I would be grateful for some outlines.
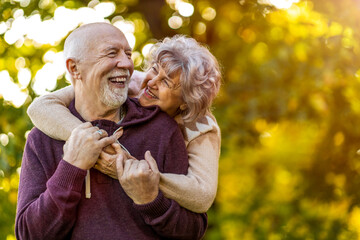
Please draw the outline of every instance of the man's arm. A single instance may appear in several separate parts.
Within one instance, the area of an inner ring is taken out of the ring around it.
[[[42,134],[38,129],[34,129],[29,135],[25,149],[21,170],[16,221],[15,231],[18,239],[64,239],[71,230],[77,218],[77,207],[81,199],[81,191],[86,174],[86,170],[92,167],[95,163],[103,147],[115,141],[113,137],[107,137],[106,133],[102,134],[106,137],[102,137],[96,132],[100,129],[91,125],[91,123],[84,123],[74,130],[64,148],[64,158],[57,164],[53,158],[57,155],[52,151],[59,151],[59,149],[47,149],[53,146],[47,142],[50,140]]]
[[[17,239],[64,239],[74,225],[76,218],[77,206],[81,198],[81,191],[86,173],[86,171],[77,168],[66,162],[61,160],[54,173],[49,179],[47,173],[39,159],[39,153],[36,148],[37,143],[42,144],[34,136],[34,131],[29,135],[25,149],[21,169],[19,189],[15,230]]]

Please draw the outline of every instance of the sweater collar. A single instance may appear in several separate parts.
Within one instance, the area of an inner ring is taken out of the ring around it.
[[[116,125],[125,127],[143,122],[148,121],[155,117],[160,110],[161,109],[157,106],[151,106],[145,107],[141,106],[137,98],[127,98],[127,99],[123,105],[126,109],[126,113],[125,117],[121,123],[122,124],[118,124],[112,121],[104,119],[100,119],[92,121],[93,126],[94,125],[98,125],[99,122],[103,123],[100,125],[112,125],[116,124]],[[70,103],[69,108],[70,112],[79,119],[83,122],[86,122],[76,109],[75,106],[75,99]]]

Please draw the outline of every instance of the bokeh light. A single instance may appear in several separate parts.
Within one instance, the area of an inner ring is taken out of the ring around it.
[[[125,33],[125,36],[128,42],[130,47],[133,49],[136,43],[136,38],[133,33]]]
[[[9,101],[14,107],[18,108],[23,105],[28,96],[27,91],[22,91],[18,85],[14,83],[8,72],[9,71],[4,70],[0,72],[0,77],[1,81],[0,82],[0,96],[2,96],[5,101]]]
[[[1,135],[0,133],[0,143],[4,146],[8,145],[9,141],[9,138],[7,134],[2,133]]]
[[[20,69],[19,69],[17,77],[18,77],[18,81],[20,85],[21,89],[23,89],[27,87],[31,80],[31,73],[30,69],[26,68],[22,68]]]
[[[0,22],[0,34],[4,34],[7,30],[7,26],[5,22]]]
[[[169,27],[173,29],[177,29],[181,27],[183,23],[183,21],[181,17],[177,16],[173,16],[168,19],[168,23]]]
[[[26,7],[30,4],[31,0],[14,0],[14,2],[19,2],[21,7]]]
[[[145,57],[147,57],[150,52],[150,51],[154,44],[150,43],[146,44],[142,49],[142,55]]]
[[[115,3],[111,2],[102,2],[104,3],[100,3],[93,7],[98,15],[104,18],[109,16],[115,12],[116,8],[116,7]]]
[[[22,9],[16,10],[14,13],[14,19],[7,23],[2,22],[0,25],[0,32],[5,32],[5,41],[11,45],[19,41],[24,41],[24,38],[33,40],[38,44],[47,44],[56,45],[71,31],[79,25],[94,22],[103,22],[107,16],[113,14],[116,9],[115,3],[110,2],[103,2],[105,3],[100,3],[94,6],[94,8],[84,7],[74,10],[62,6],[57,8],[54,13],[54,17],[50,19],[42,20],[40,14],[34,14],[28,17],[23,17],[24,13]],[[42,1],[38,4],[43,8],[45,8],[52,2],[46,1]],[[8,29],[8,24],[11,27]]]
[[[279,9],[286,9],[290,8],[293,4],[293,3],[297,3],[300,1],[298,0],[258,0],[258,3],[263,4],[269,5],[273,5],[275,7]]]
[[[135,48],[134,47],[136,43],[136,39],[134,34],[135,30],[135,24],[131,21],[127,21],[120,18],[120,20],[115,21],[113,24],[114,26],[118,28],[124,33],[127,40],[131,48]]]
[[[202,18],[208,21],[212,21],[216,16],[216,10],[214,8],[210,7],[206,7],[201,13]]]
[[[185,17],[189,17],[193,15],[194,11],[194,6],[192,4],[180,1],[177,5],[177,8],[179,12],[179,14]]]
[[[194,32],[195,34],[200,35],[204,34],[206,31],[206,24],[202,22],[197,22],[194,27]]]
[[[134,63],[134,66],[137,67],[141,66],[141,65],[143,62],[143,58],[141,53],[137,51],[133,51],[132,56],[133,57],[131,57]]]
[[[63,52],[54,53],[53,50],[50,50],[44,54],[43,58],[46,63],[40,70],[38,70],[35,76],[32,87],[36,94],[41,95],[45,94],[50,91],[54,90],[57,84],[57,80],[64,75],[66,70],[63,58]]]

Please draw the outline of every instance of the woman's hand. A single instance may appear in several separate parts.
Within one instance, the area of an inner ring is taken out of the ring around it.
[[[119,155],[123,155],[123,159],[136,159],[130,155],[124,150],[121,148],[120,144],[116,143],[114,143],[104,148],[99,157],[94,167],[94,168],[107,175],[115,179],[118,179],[117,171],[116,166],[116,159],[117,159]]]

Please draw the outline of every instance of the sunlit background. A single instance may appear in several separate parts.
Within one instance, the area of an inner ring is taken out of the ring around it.
[[[43,0],[0,0],[0,210],[0,239],[14,240],[14,221],[21,159],[25,141],[32,125],[26,114],[26,109],[34,98],[68,85],[62,50],[64,40],[69,33],[80,25],[93,22],[109,22],[123,31],[130,45],[134,50],[132,57],[136,68],[141,70],[151,47],[157,40],[179,33],[188,35],[207,45],[222,65],[223,75],[223,85],[219,96],[214,104],[214,112],[222,131],[222,152],[220,160],[219,190],[214,204],[209,213],[209,228],[204,239],[360,239],[360,196],[358,189],[360,185],[360,44],[360,0],[230,0],[226,1],[206,0],[127,0],[105,1],[71,0],[65,1]]]

